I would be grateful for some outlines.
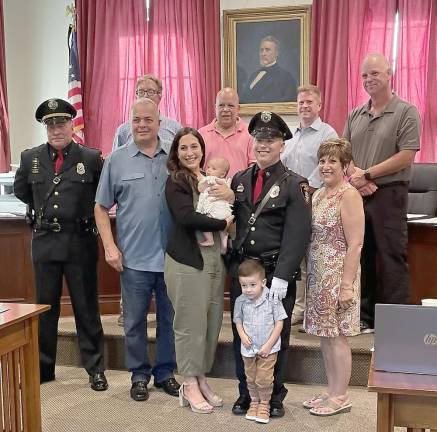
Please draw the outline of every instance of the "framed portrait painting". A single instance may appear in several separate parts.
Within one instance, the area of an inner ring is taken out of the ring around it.
[[[226,86],[236,88],[240,97],[240,113],[245,114],[252,114],[264,110],[269,110],[281,114],[292,114],[297,112],[297,87],[309,81],[310,6],[300,6],[296,7],[265,8],[253,9],[231,10],[224,11],[224,81]]]

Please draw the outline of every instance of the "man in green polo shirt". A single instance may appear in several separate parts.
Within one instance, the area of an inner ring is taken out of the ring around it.
[[[366,223],[364,244],[362,254],[362,294],[361,309],[362,331],[368,333],[373,331],[374,323],[374,303],[408,303],[410,294],[407,258],[407,246],[408,238],[406,216],[411,165],[414,161],[415,153],[419,150],[420,126],[419,114],[414,106],[400,99],[391,89],[392,70],[387,59],[381,54],[369,54],[362,63],[361,75],[364,88],[371,98],[367,103],[356,108],[349,114],[343,135],[352,143],[353,163],[349,169],[350,181],[364,196]]]

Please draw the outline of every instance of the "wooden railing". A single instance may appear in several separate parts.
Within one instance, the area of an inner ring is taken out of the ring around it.
[[[40,385],[38,345],[38,315],[49,309],[49,306],[11,303],[0,303],[0,310],[7,309],[7,311],[0,313],[0,432],[41,432]]]

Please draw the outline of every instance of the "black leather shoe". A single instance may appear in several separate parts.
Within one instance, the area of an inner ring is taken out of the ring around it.
[[[245,415],[248,410],[250,406],[251,400],[250,396],[248,395],[240,395],[239,397],[234,404],[232,408],[232,413],[236,415]]]
[[[285,413],[285,412],[282,401],[276,400],[271,400],[270,403],[270,417],[283,417]]]
[[[91,388],[96,391],[104,391],[108,389],[108,383],[106,378],[104,372],[99,372],[89,377],[89,381],[91,385]]]
[[[171,377],[163,381],[159,382],[154,381],[154,386],[157,388],[161,388],[168,394],[175,397],[178,397],[179,393],[180,384],[176,381],[174,377]]]
[[[136,401],[145,401],[149,398],[149,393],[147,387],[147,382],[145,381],[138,381],[133,383],[130,392],[130,397]]]

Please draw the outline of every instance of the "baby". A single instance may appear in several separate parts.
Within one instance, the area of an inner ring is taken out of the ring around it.
[[[209,195],[210,187],[216,183],[216,178],[225,179],[229,171],[230,167],[228,160],[222,157],[217,157],[209,160],[206,169],[207,176],[199,181],[198,188],[200,193],[196,211],[216,219],[225,219],[233,214],[231,204],[224,200],[219,200]],[[210,246],[214,245],[213,234],[212,232],[203,232],[201,241],[199,239],[199,244],[203,246]],[[222,254],[226,253],[228,235],[227,231],[220,231],[221,251]],[[229,187],[230,182],[230,178],[225,181]]]

